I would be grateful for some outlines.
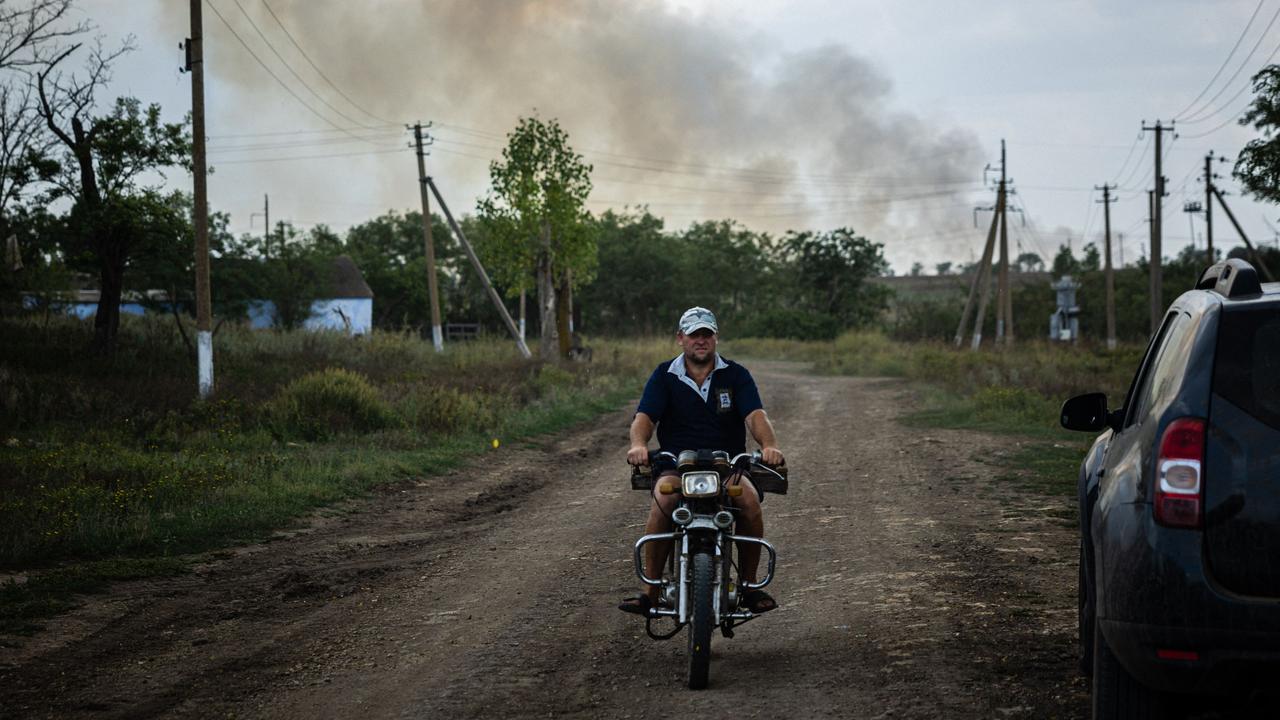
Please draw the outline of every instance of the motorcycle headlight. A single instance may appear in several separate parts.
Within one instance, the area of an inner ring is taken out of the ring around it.
[[[683,493],[684,497],[707,497],[716,495],[719,490],[719,474],[713,471],[700,471],[696,472],[687,472],[682,475]]]

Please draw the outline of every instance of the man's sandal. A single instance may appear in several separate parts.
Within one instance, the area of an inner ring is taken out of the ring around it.
[[[648,595],[643,593],[627,597],[618,605],[618,609],[624,612],[646,616],[648,616],[652,605],[652,601]]]
[[[744,593],[742,597],[742,604],[752,613],[758,615],[776,609],[778,606],[777,602],[766,592],[760,589],[755,589]]]

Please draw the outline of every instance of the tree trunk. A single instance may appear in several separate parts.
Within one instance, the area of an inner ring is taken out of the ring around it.
[[[555,290],[549,254],[545,253],[539,258],[537,269],[538,300],[540,309],[539,318],[539,329],[540,333],[539,354],[545,360],[552,360],[557,353],[556,314]]]
[[[556,322],[559,357],[564,360],[568,360],[571,343],[569,324],[569,303],[570,283],[569,274],[567,270],[560,273],[555,289],[556,299]]]
[[[119,324],[124,270],[123,253],[111,252],[109,248],[103,247],[100,253],[100,297],[95,317],[92,350],[95,354],[110,356],[114,354]]]

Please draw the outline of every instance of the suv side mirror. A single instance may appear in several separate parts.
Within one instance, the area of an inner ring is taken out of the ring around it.
[[[1109,415],[1107,409],[1107,402],[1105,393],[1089,393],[1070,398],[1063,404],[1060,415],[1060,423],[1065,429],[1093,432],[1102,430],[1109,426]]]

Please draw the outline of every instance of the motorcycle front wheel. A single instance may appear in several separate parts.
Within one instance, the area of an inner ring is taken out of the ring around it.
[[[704,689],[708,683],[711,639],[714,623],[713,603],[717,600],[713,597],[715,569],[713,556],[709,553],[703,552],[693,555],[691,564],[692,568],[691,589],[692,611],[689,624],[689,652],[690,660],[688,676],[688,688],[693,689]]]

